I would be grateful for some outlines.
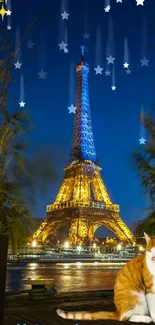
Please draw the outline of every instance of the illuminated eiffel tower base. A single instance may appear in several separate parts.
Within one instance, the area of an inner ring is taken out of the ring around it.
[[[58,239],[59,230],[63,231],[63,227],[68,227],[69,239],[70,244],[81,244],[94,238],[94,234],[98,227],[104,226],[110,229],[123,243],[132,244],[136,241],[135,237],[121,218],[119,214],[119,205],[113,204],[110,199],[100,174],[101,169],[98,165],[94,144],[91,119],[91,115],[89,103],[88,84],[88,76],[89,68],[88,64],[84,62],[84,57],[82,52],[81,62],[77,65],[76,70],[78,78],[77,86],[76,107],[77,107],[75,116],[74,125],[73,137],[69,163],[65,170],[65,176],[57,196],[53,204],[47,206],[47,216],[35,233],[31,239],[45,243],[50,235],[54,236]]]

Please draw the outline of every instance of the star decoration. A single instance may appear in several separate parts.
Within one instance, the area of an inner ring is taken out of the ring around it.
[[[83,34],[84,40],[89,40],[90,35],[86,32]]]
[[[111,88],[113,92],[114,91],[116,90],[116,86],[113,85]]]
[[[140,59],[141,63],[141,66],[147,66],[148,68],[148,64],[150,60],[148,60],[144,57],[141,61]]]
[[[128,70],[129,64],[126,62],[123,64],[124,68],[127,68]]]
[[[9,24],[7,27],[7,30],[11,30],[12,28]]]
[[[44,72],[43,68],[41,71],[37,73],[39,77],[39,79],[46,79],[47,72]]]
[[[62,20],[67,19],[68,21],[68,16],[71,14],[68,14],[65,10],[64,13],[61,14],[62,18]]]
[[[22,62],[21,64],[18,60],[15,64],[14,62],[15,68],[16,69],[21,69]]]
[[[105,12],[109,12],[111,8],[111,7],[112,6],[108,5],[104,8]]]
[[[111,55],[107,58],[106,59],[108,60],[108,64],[112,63],[113,65],[114,63],[115,57],[114,59]]]
[[[0,11],[0,15],[2,16],[2,22],[4,18],[4,17],[7,12],[4,8],[3,4],[2,7]]]
[[[116,3],[122,3],[122,0],[116,0]]]
[[[127,69],[126,72],[126,74],[131,74],[131,70],[129,69]]]
[[[68,53],[69,50],[66,48],[64,49],[64,53]]]
[[[65,50],[65,49],[68,44],[64,43],[64,41],[63,41],[59,44],[58,45],[60,48],[60,50]]]
[[[102,74],[103,67],[102,69],[98,64],[97,68],[94,68],[94,69],[96,72],[96,74]]]
[[[146,0],[136,0],[137,4],[137,6],[140,5],[144,6],[144,1]]]
[[[11,13],[13,13],[9,10],[6,11],[7,16],[11,16]]]
[[[143,138],[139,139],[140,145],[145,145],[146,139],[142,137]]]
[[[33,49],[34,45],[34,43],[30,40],[27,44],[27,48],[32,49]]]
[[[26,103],[22,101],[19,103],[20,107],[25,107],[25,105]]]
[[[68,106],[69,114],[72,113],[76,114],[75,113],[75,112],[77,108],[78,107],[76,107],[72,104],[69,108]]]
[[[108,76],[110,76],[111,73],[108,69],[106,72],[105,70],[105,75]]]

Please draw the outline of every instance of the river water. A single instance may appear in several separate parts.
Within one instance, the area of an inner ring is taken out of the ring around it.
[[[36,279],[41,278],[51,279],[51,278],[55,280],[55,286],[58,292],[65,292],[97,290],[104,290],[113,288],[117,273],[121,269],[122,265],[116,267],[111,265],[105,267],[97,265],[92,266],[74,265],[64,264],[58,265],[51,263],[52,264],[34,263],[8,263],[7,270],[6,291],[13,291],[27,289],[31,287],[28,285],[23,285],[23,278],[32,278]]]

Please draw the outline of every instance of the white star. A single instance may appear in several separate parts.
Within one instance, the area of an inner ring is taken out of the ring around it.
[[[136,0],[137,4],[137,6],[140,5],[144,6],[144,1],[146,0]]]
[[[16,69],[20,69],[22,64],[22,62],[21,64],[18,60],[15,64],[14,62],[15,68]]]
[[[105,70],[105,75],[108,76],[110,76],[111,73],[108,69],[106,72]]]
[[[11,30],[12,28],[9,24],[7,27],[7,30]]]
[[[64,43],[64,41],[63,41],[59,44],[58,45],[60,48],[60,50],[65,50],[65,49],[68,44]]]
[[[71,14],[68,14],[65,10],[64,13],[61,14],[62,18],[62,20],[67,19],[68,21],[68,16]]]
[[[129,69],[127,69],[126,72],[126,74],[131,74],[131,70]]]
[[[140,145],[143,145],[141,144],[145,145],[146,139],[142,137],[143,138],[139,139]]]
[[[105,12],[109,12],[111,8],[111,6],[109,5],[104,8]]]
[[[11,16],[11,13],[13,13],[9,10],[7,10],[6,14],[7,16]]]
[[[122,0],[116,0],[116,3],[122,3]]]
[[[19,103],[20,107],[25,107],[25,105],[26,103],[22,101]]]
[[[116,86],[113,85],[111,88],[114,92],[116,90]]]
[[[108,60],[108,64],[112,63],[113,65],[114,63],[115,57],[114,59],[111,55],[107,58],[106,59]]]
[[[127,68],[128,70],[129,64],[126,62],[123,64],[124,68]]]
[[[68,49],[66,47],[64,50],[64,53],[68,53]]]
[[[96,74],[102,74],[103,67],[102,69],[98,64],[97,68],[94,68],[94,69],[96,72]]]
[[[144,57],[141,61],[140,59],[141,63],[141,66],[148,66],[148,64],[150,60],[148,60]]]
[[[86,32],[83,34],[83,36],[85,40],[89,40],[90,35]]]
[[[44,72],[43,69],[41,71],[37,73],[39,75],[39,79],[46,79],[46,76],[47,72]]]
[[[69,114],[72,113],[76,114],[75,113],[75,112],[77,108],[78,107],[76,107],[72,104],[69,108],[68,106]]]

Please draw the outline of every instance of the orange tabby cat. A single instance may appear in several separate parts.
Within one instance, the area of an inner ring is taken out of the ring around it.
[[[145,232],[144,234],[147,244],[146,248],[146,252],[142,254],[137,256],[133,259],[128,262],[121,270],[118,274],[116,280],[114,288],[114,302],[116,307],[116,311],[114,312],[98,311],[100,312],[87,312],[83,311],[79,312],[66,312],[62,310],[58,309],[57,314],[63,318],[69,319],[82,320],[88,320],[111,319],[116,320],[148,323],[153,321],[155,324],[155,238],[150,238]]]

